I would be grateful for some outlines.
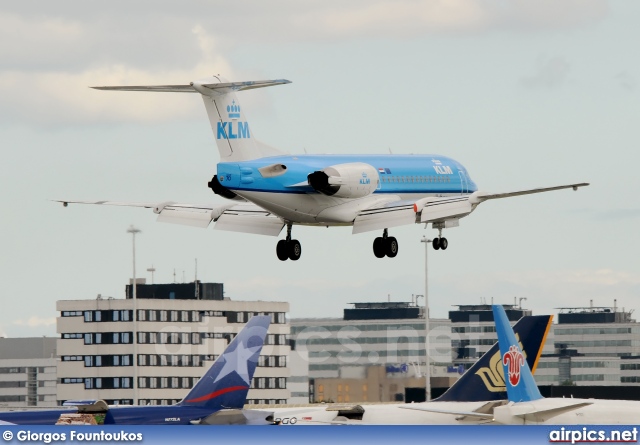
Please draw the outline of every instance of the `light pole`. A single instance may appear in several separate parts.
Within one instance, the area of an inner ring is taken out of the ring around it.
[[[132,332],[133,340],[133,380],[132,385],[134,394],[133,395],[133,405],[138,405],[138,385],[137,378],[138,380],[137,359],[137,305],[136,290],[137,286],[136,279],[136,268],[135,245],[135,238],[138,233],[141,233],[141,230],[136,228],[131,224],[126,233],[132,233],[133,257],[133,280],[132,284],[133,314],[133,334]]]
[[[431,372],[430,367],[430,358],[429,353],[430,349],[429,334],[430,327],[429,322],[429,310],[428,287],[428,247],[432,241],[425,236],[424,235],[420,242],[425,243],[425,266],[424,280],[425,278],[424,287],[425,309],[425,351],[426,353],[425,358],[426,362],[425,379],[425,384],[426,400],[427,402],[431,400],[431,393],[430,376]]]
[[[150,272],[151,272],[152,278],[152,283],[150,284],[154,284],[154,274],[156,270],[152,264],[151,268],[148,268],[147,271]]]

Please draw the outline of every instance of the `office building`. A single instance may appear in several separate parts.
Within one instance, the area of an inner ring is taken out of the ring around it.
[[[56,347],[57,339],[50,337],[37,337],[33,338],[0,338],[0,409],[12,409],[56,406]]]
[[[57,347],[59,357],[57,395],[58,403],[74,399],[102,399],[111,404],[133,404],[136,397],[139,404],[171,404],[180,401],[206,371],[231,340],[253,315],[271,315],[272,321],[248,397],[248,403],[286,404],[290,396],[287,381],[289,374],[289,325],[286,319],[290,304],[282,302],[252,301],[234,301],[223,297],[222,283],[147,284],[137,284],[136,299],[131,298],[131,286],[127,286],[126,297],[121,299],[100,297],[89,300],[62,300],[57,302],[57,330],[60,335]],[[137,324],[132,320],[136,304]]]

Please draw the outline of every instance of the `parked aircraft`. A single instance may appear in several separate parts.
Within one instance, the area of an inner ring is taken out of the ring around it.
[[[388,404],[339,404],[319,405],[308,407],[294,407],[262,409],[267,415],[267,419],[278,424],[295,425],[325,423],[334,424],[478,424],[492,421],[492,412],[496,407],[506,403],[506,390],[498,342],[470,368],[440,397],[431,402]],[[521,349],[526,352],[526,360],[535,371],[546,337],[552,323],[552,315],[543,316],[527,316],[520,319],[513,328],[520,340]]]
[[[166,202],[131,203],[114,201],[83,201],[59,200],[66,206],[71,203],[129,206],[151,208],[158,216],[158,221],[206,228],[214,220],[214,229],[275,236],[286,226],[286,237],[277,243],[276,252],[280,260],[299,260],[302,251],[300,242],[292,237],[293,225],[323,226],[353,226],[353,234],[371,231],[382,231],[372,242],[375,257],[395,257],[398,252],[398,240],[389,234],[389,228],[416,223],[430,223],[440,234],[432,241],[435,249],[447,249],[448,241],[442,234],[443,229],[459,226],[459,219],[470,214],[480,203],[489,200],[570,188],[575,190],[589,183],[577,183],[497,193],[480,191],[463,165],[454,159],[438,154],[408,155],[292,155],[264,144],[255,139],[236,94],[239,91],[291,83],[287,80],[228,82],[219,75],[184,85],[144,86],[113,86],[93,87],[102,90],[201,93],[220,155],[216,173],[208,184],[214,193],[228,199],[229,203],[200,205]]]
[[[217,412],[224,419],[224,423],[230,423],[231,415],[244,407],[247,395],[270,322],[270,316],[254,316],[230,343],[205,374],[179,404],[168,406],[135,406],[127,405],[109,406],[102,400],[69,401],[64,404],[78,409],[30,411],[14,411],[0,412],[0,421],[19,425],[34,424],[56,424],[61,418],[70,414],[91,414],[101,419],[103,424],[164,425],[221,423],[216,417]]]
[[[535,383],[527,360],[523,360],[523,354],[511,328],[502,307],[494,305],[493,310],[500,347],[501,358],[500,362],[504,369],[509,404],[494,408],[493,415],[495,422],[505,424],[550,424],[573,425],[598,424],[602,425],[611,424],[637,424],[640,411],[640,401],[634,401],[566,398],[543,398],[540,393]]]

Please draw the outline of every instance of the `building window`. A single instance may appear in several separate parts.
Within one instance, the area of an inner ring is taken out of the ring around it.
[[[63,311],[61,315],[62,317],[81,316],[83,315],[83,311]]]

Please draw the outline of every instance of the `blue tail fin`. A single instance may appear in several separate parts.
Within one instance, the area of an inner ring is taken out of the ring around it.
[[[270,322],[270,316],[254,316],[231,342],[223,353],[180,403],[182,405],[216,410],[224,408],[230,408],[241,409],[244,405],[265,339]]]
[[[508,321],[504,308],[500,305],[493,305],[493,310],[501,357],[501,363],[503,367],[509,401],[517,402],[521,402],[537,400],[542,398],[528,364],[522,352]]]
[[[495,343],[489,351],[485,354],[470,368],[440,397],[433,401],[448,401],[467,402],[502,400],[507,398],[504,373],[501,361],[501,356],[498,343]],[[522,348],[526,355],[526,360],[531,369],[535,369],[552,322],[552,315],[528,316],[522,318],[514,325],[513,329],[520,340]]]

